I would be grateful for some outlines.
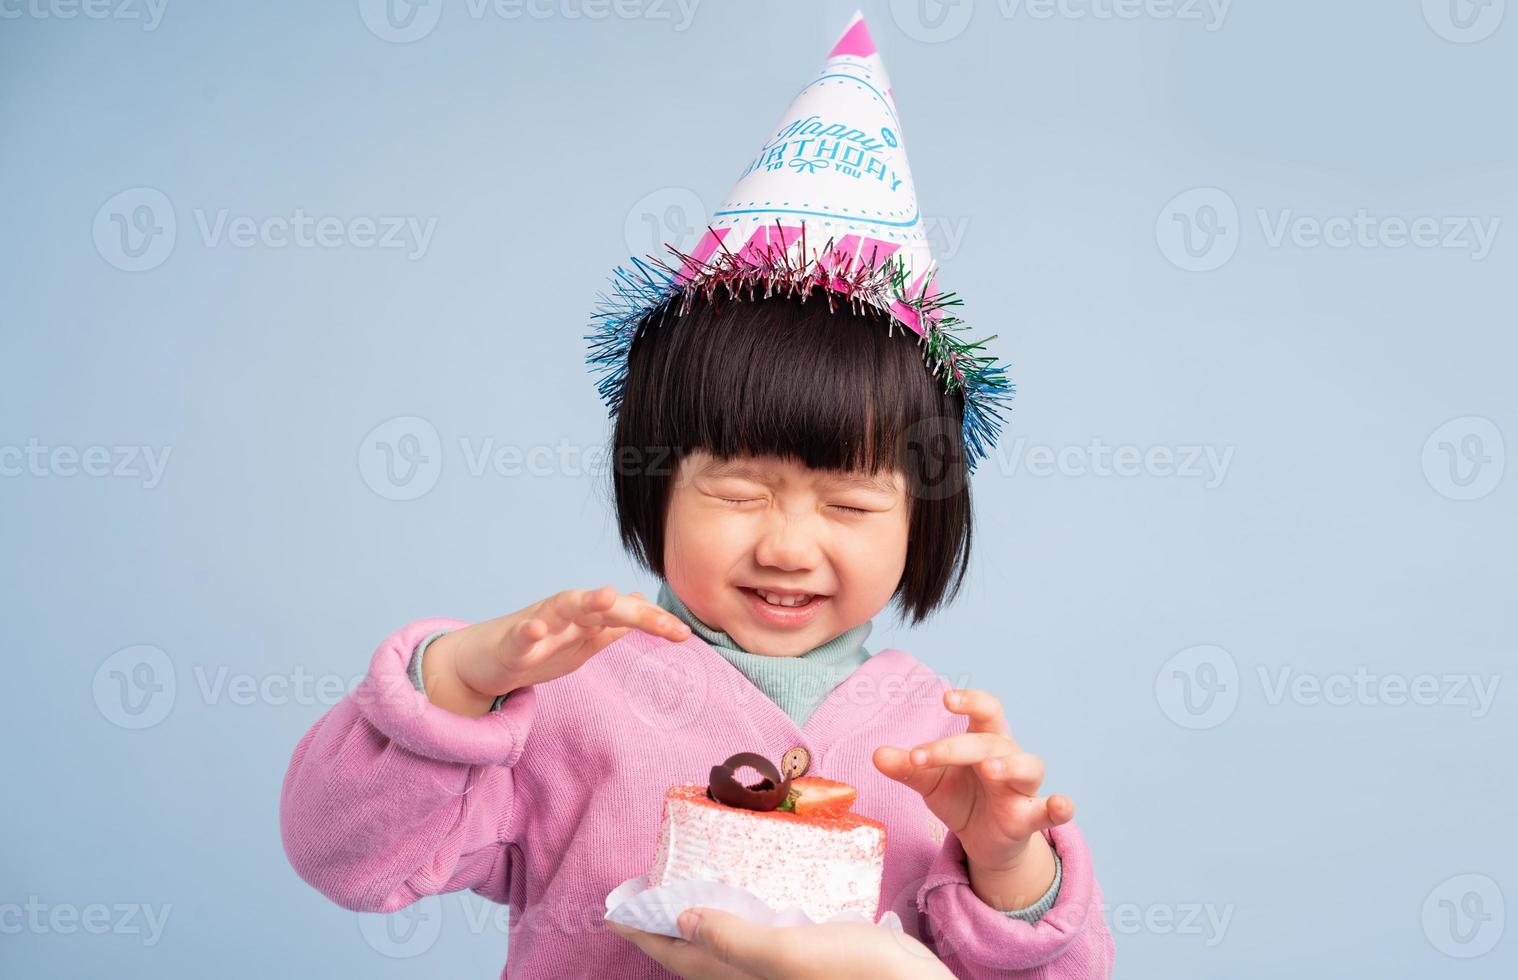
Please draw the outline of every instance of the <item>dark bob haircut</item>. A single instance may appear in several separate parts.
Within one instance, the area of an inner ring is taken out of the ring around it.
[[[611,444],[612,479],[621,540],[639,563],[658,576],[665,577],[663,548],[672,483],[682,459],[700,449],[722,460],[745,454],[795,459],[809,468],[904,473],[910,511],[908,547],[903,575],[892,598],[914,626],[958,592],[967,571],[973,529],[966,456],[961,434],[964,405],[960,392],[945,392],[926,366],[917,334],[880,313],[820,294],[733,299],[719,286],[710,299],[698,293],[682,315],[668,304],[641,320],[633,337]]]

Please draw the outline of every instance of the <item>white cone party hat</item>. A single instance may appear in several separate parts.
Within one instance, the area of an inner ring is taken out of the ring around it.
[[[820,286],[830,298],[876,307],[918,336],[926,365],[947,391],[962,390],[965,403],[963,435],[970,470],[994,445],[1012,389],[1003,367],[983,351],[987,338],[972,342],[960,336],[964,324],[948,312],[960,300],[940,290],[911,174],[891,85],[861,12],[856,12],[815,78],[797,94],[777,126],[753,156],[691,253],[666,245],[672,258],[633,258],[613,274],[611,293],[601,295],[587,360],[603,376],[597,387],[614,415],[619,407],[629,348],[640,321],[661,308],[684,312],[693,297],[723,289],[730,296],[808,295]]]

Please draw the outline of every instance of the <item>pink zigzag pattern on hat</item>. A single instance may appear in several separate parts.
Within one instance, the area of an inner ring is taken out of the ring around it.
[[[960,302],[956,295],[938,290],[927,270],[912,278],[894,243],[856,236],[828,240],[821,250],[807,253],[805,225],[783,226],[778,220],[739,246],[729,247],[724,240],[731,230],[709,227],[691,254],[666,244],[675,261],[632,258],[632,267],[614,270],[611,295],[603,293],[593,319],[599,329],[584,338],[592,342],[587,361],[604,376],[597,385],[613,416],[619,408],[631,344],[640,327],[656,314],[685,314],[698,294],[713,303],[719,290],[729,299],[750,301],[778,296],[798,297],[803,302],[818,292],[833,310],[840,300],[861,311],[868,307],[887,312],[887,325],[902,323],[917,334],[925,366],[949,392],[960,391],[964,403],[962,433],[970,472],[999,436],[1005,404],[1014,390],[995,358],[979,352],[994,336],[971,342],[956,336],[961,321],[946,311]]]

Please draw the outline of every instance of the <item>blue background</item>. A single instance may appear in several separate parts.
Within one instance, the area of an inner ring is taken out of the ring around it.
[[[565,0],[547,16],[483,14],[447,0],[432,30],[408,44],[385,40],[354,3],[169,3],[160,21],[39,16],[36,0],[0,22],[0,269],[0,452],[0,522],[9,678],[0,688],[9,801],[0,810],[0,972],[7,976],[491,976],[505,956],[504,917],[473,895],[450,895],[424,909],[436,940],[386,956],[363,916],[335,907],[289,869],[278,835],[278,790],[294,744],[389,631],[422,614],[490,618],[573,585],[653,590],[619,550],[603,484],[583,460],[609,430],[583,362],[587,310],[613,264],[703,223],[797,88],[817,69],[853,3],[703,3],[593,19]],[[1439,4],[1235,0],[1220,23],[1150,14],[1100,19],[1097,0],[1042,18],[982,0],[945,9],[881,3],[866,10],[893,80],[924,213],[963,237],[935,244],[967,318],[1011,364],[1020,392],[998,455],[974,478],[978,521],[973,574],[959,603],[914,632],[881,615],[869,647],[902,646],[952,679],[997,692],[1023,745],[1046,758],[1049,788],[1073,796],[1110,906],[1121,977],[1512,977],[1518,948],[1496,896],[1518,894],[1513,665],[1517,479],[1500,477],[1517,425],[1513,228],[1478,259],[1471,249],[1273,244],[1256,214],[1510,220],[1516,208],[1518,13],[1473,44],[1440,35]],[[201,234],[201,219],[286,216],[435,220],[427,249],[237,245]],[[1377,677],[1473,676],[1500,686],[1487,714],[1451,695],[1432,705],[1271,695],[1280,676],[1327,680],[1363,668]],[[161,263],[136,273],[109,242],[115,194],[150,187],[170,201],[176,239]],[[1220,480],[1170,471],[1099,475],[1081,459],[1098,447],[1210,447],[1231,460]],[[1166,238],[1172,198],[1213,187],[1238,209],[1190,216],[1224,231],[1220,267],[1191,272]],[[43,447],[169,449],[162,479],[77,474],[65,456],[17,466],[29,441]],[[23,924],[28,901],[48,909],[137,904],[168,914],[156,943],[121,918],[102,934]],[[492,445],[565,447],[574,463],[508,476],[468,460]],[[111,687],[140,656],[158,673],[127,702]],[[383,476],[376,439],[422,468],[408,480]],[[301,676],[327,678],[327,703],[287,687]],[[1487,916],[1440,927],[1441,900]],[[1214,698],[1200,715],[1182,684],[1203,684]],[[1066,453],[1067,466],[1033,465],[1035,447]],[[234,699],[235,677],[264,691]]]

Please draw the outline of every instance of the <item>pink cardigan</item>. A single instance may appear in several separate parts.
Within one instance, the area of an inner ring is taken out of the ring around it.
[[[1089,853],[1079,830],[1070,823],[1047,835],[1063,861],[1063,877],[1056,904],[1036,925],[1010,918],[982,902],[969,887],[962,849],[915,793],[876,771],[870,755],[882,743],[905,747],[966,730],[967,720],[942,708],[944,681],[901,649],[880,650],[833,690],[801,729],[699,636],[677,644],[634,630],[569,675],[513,693],[500,710],[477,719],[457,716],[433,705],[413,687],[405,669],[416,643],[433,631],[467,624],[434,617],[407,625],[380,644],[361,685],[317,720],[296,747],[283,784],[280,819],[285,852],[299,876],[344,909],[393,912],[430,895],[468,889],[511,908],[505,977],[668,977],[670,973],[604,926],[605,895],[624,879],[645,873],[654,852],[664,789],[684,781],[704,781],[712,765],[739,751],[755,751],[775,760],[796,746],[810,755],[809,773],[846,781],[859,789],[855,810],[886,823],[888,838],[880,913],[890,909],[960,977],[1109,978],[1114,951]]]

